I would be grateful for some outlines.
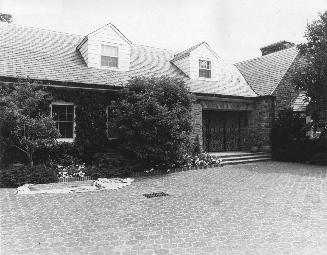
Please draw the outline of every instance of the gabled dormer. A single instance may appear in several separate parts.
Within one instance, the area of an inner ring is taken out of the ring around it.
[[[113,24],[109,23],[84,37],[84,38],[81,42],[77,47],[77,49],[81,54],[87,66],[95,68],[111,70],[116,71],[128,71],[130,67],[130,63],[131,43]]]
[[[206,42],[202,42],[193,46],[186,50],[179,53],[175,54],[172,60],[173,65],[174,64],[188,76],[192,79],[209,80],[215,81],[219,79],[219,70],[220,60],[216,53],[214,52]]]

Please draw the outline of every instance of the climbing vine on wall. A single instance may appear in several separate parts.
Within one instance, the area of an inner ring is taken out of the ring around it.
[[[86,162],[90,162],[94,154],[98,152],[104,152],[110,145],[107,138],[106,131],[106,121],[107,117],[106,112],[106,108],[115,97],[115,92],[94,91],[71,89],[72,90],[55,89],[51,88],[51,92],[53,96],[53,100],[61,100],[67,102],[73,102],[75,106],[75,130],[76,136],[74,142],[74,146],[76,149],[79,156]]]

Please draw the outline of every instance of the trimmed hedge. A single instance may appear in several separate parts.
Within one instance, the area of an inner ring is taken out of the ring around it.
[[[289,110],[283,110],[279,115],[273,126],[271,134],[272,148],[272,155],[273,159],[278,161],[301,162],[306,162],[323,165],[327,165],[327,130],[323,131],[318,139],[311,139],[306,136],[306,128],[302,118],[298,115]]]
[[[57,174],[52,168],[42,165],[35,166],[31,167],[32,166],[21,165],[23,166],[14,166],[0,169],[0,187],[17,187],[27,183],[32,184],[38,184],[51,183],[58,182]]]
[[[119,154],[115,153],[99,153],[95,154],[93,159],[92,166],[86,168],[85,171],[86,176],[90,176],[92,179],[103,178],[124,177],[128,177],[132,171],[132,167],[129,163],[124,157]]]

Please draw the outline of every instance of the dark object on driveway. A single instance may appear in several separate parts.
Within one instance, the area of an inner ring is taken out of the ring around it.
[[[147,198],[159,197],[164,196],[169,196],[169,194],[162,192],[159,192],[155,193],[143,194],[143,196],[145,196]]]

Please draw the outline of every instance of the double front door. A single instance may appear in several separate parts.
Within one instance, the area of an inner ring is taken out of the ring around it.
[[[243,128],[246,123],[246,114],[241,112],[231,111],[203,111],[203,142],[204,150],[208,152],[230,151],[234,151],[241,150],[242,136],[241,138]]]

